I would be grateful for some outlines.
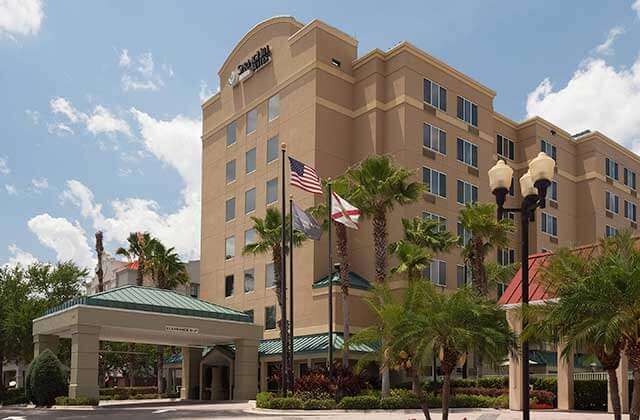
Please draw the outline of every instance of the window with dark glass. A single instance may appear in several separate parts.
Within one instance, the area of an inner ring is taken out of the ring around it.
[[[234,236],[230,236],[225,239],[225,260],[232,259],[235,255],[235,238]]]
[[[423,147],[435,151],[444,155],[446,155],[446,132],[434,126],[425,123],[423,126]]]
[[[447,218],[430,212],[423,212],[422,214],[424,219],[427,219],[432,220],[438,222],[438,228],[440,232],[444,232],[447,231]]]
[[[236,133],[237,135],[236,128],[236,124],[237,123],[233,122],[227,125],[226,135],[227,134],[226,138],[226,142],[227,146],[229,146],[235,143],[236,143]]]
[[[254,310],[252,309],[250,310],[245,310],[244,313],[249,316],[250,322],[254,322]]]
[[[470,183],[461,180],[457,180],[457,203],[462,204],[470,204],[478,202],[478,187]]]
[[[200,288],[199,284],[195,283],[191,283],[190,286],[189,292],[190,296],[195,298],[199,298],[199,292]]]
[[[256,170],[256,148],[253,148],[245,152],[245,163],[246,173],[248,174]]]
[[[253,188],[245,192],[245,214],[249,213],[255,210],[256,206],[256,190],[257,189]]]
[[[246,134],[248,134],[252,133],[256,130],[257,124],[257,108],[255,108],[251,110],[246,114]]]
[[[276,328],[276,309],[274,305],[266,307],[265,308],[265,330],[271,330]]]
[[[605,195],[605,206],[607,210],[617,214],[619,213],[619,198],[617,195],[612,193],[606,190]]]
[[[447,108],[447,90],[443,87],[434,82],[424,78],[424,102],[425,102],[445,112],[446,112]]]
[[[267,142],[266,155],[266,162],[269,163],[278,159],[278,136],[270,138]]]
[[[636,190],[636,173],[627,168],[624,168],[624,184],[630,188],[634,190]]]
[[[605,227],[605,237],[612,237],[616,235],[617,235],[618,231],[617,228],[607,225]]]
[[[278,117],[280,113],[280,108],[279,97],[278,95],[274,95],[269,99],[268,104],[268,111],[269,121],[272,121]]]
[[[446,286],[446,269],[447,265],[445,261],[439,260],[432,260],[430,263],[428,268],[423,271],[423,276],[429,279],[434,284],[442,286]]]
[[[225,206],[225,221],[230,221],[234,219],[235,217],[235,198],[231,198],[226,201]]]
[[[557,202],[558,200],[558,185],[557,181],[553,180],[550,185],[549,190],[549,200]]]
[[[275,287],[275,274],[274,265],[273,263],[269,263],[265,265],[265,288],[270,288]]]
[[[446,198],[447,194],[446,181],[447,179],[446,174],[440,172],[423,166],[423,181],[426,185],[427,191],[432,194],[445,198]]]
[[[234,291],[234,275],[232,274],[230,275],[225,276],[225,297],[229,297],[233,295]]]
[[[605,160],[605,170],[606,176],[612,178],[616,180],[618,180],[618,175],[619,175],[618,171],[619,167],[617,162],[611,159],[607,158]]]
[[[235,160],[231,160],[226,163],[226,183],[230,183],[236,180],[236,162]]]
[[[475,127],[479,126],[478,125],[478,106],[474,103],[461,96],[457,96],[457,117],[462,120]]]
[[[251,228],[252,229],[245,230],[244,236],[244,240],[245,246],[248,245],[255,243],[255,238],[256,234],[255,229]]]
[[[254,291],[255,287],[255,282],[254,269],[248,269],[244,271],[244,292],[246,293]]]
[[[624,217],[634,222],[638,221],[637,220],[636,218],[637,216],[637,204],[633,203],[626,200],[624,202]]]
[[[552,236],[557,236],[557,218],[547,213],[542,212],[541,217],[541,231]]]
[[[478,166],[478,146],[466,140],[459,138],[457,140],[457,160],[475,168],[479,167]]]
[[[471,239],[471,232],[465,228],[463,226],[459,221],[457,224],[457,233],[459,241],[460,246],[465,246],[468,244]]]
[[[515,255],[515,251],[514,249],[506,248],[499,248],[497,252],[497,263],[500,265],[509,265],[514,264],[516,260]]]
[[[550,143],[545,140],[541,140],[541,151],[543,152],[553,159],[557,161],[557,150],[556,146]]]
[[[457,265],[456,267],[457,287],[460,288],[464,287],[472,283],[471,269],[468,264],[463,265]]]
[[[513,160],[515,159],[515,147],[513,141],[497,133],[496,139],[497,151],[498,156],[508,159]]]
[[[278,197],[278,178],[275,178],[268,181],[267,180],[266,187],[266,205],[276,202]]]

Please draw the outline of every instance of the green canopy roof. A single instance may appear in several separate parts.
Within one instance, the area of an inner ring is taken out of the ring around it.
[[[128,285],[92,295],[75,298],[55,307],[49,309],[45,314],[52,314],[79,305],[83,305],[158,313],[189,316],[252,323],[250,317],[245,313],[180,294],[174,291],[133,285]]]
[[[328,351],[328,334],[316,334],[314,335],[298,336],[294,337],[293,343],[294,349],[294,353],[318,353]],[[262,356],[281,354],[282,348],[280,339],[261,340],[259,347],[259,354]],[[349,344],[349,350],[353,352],[366,353],[375,352],[376,350],[373,346],[362,344]],[[342,334],[334,333],[333,338],[333,345],[335,350],[342,350],[344,345],[344,340]]]
[[[350,287],[355,289],[368,290],[372,287],[369,281],[363,277],[356,273],[349,271],[348,278],[350,283]],[[316,289],[326,287],[328,287],[328,276],[326,276],[313,283],[313,288]],[[340,285],[340,280],[339,273],[333,273],[332,282],[335,285]]]

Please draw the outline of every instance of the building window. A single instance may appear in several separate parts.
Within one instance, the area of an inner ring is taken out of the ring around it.
[[[446,232],[447,230],[447,218],[444,217],[430,212],[423,212],[422,215],[424,219],[434,220],[434,221],[438,222],[438,228],[440,232]]]
[[[227,146],[229,146],[236,143],[237,137],[236,139],[237,133],[236,128],[236,124],[237,123],[233,122],[229,124],[228,123],[226,132],[227,131],[226,136],[227,134],[226,142]]]
[[[255,171],[256,169],[256,148],[252,148],[245,153],[245,162],[246,174],[248,174]]]
[[[225,221],[230,221],[234,219],[235,217],[235,198],[231,198],[226,201],[225,206]]]
[[[461,180],[457,180],[457,204],[470,204],[478,202],[478,187],[470,183]]]
[[[266,155],[266,162],[269,163],[278,159],[278,136],[270,138],[267,142]]]
[[[617,162],[606,157],[605,162],[605,170],[606,176],[612,178],[616,180],[618,180],[619,171],[618,173],[618,171],[619,167]]]
[[[472,102],[463,97],[459,96],[457,98],[457,117],[462,120],[475,127],[479,126],[478,125],[478,108],[476,104]]]
[[[191,297],[195,298],[199,298],[199,294],[200,288],[199,284],[195,283],[191,283],[189,289],[189,293]]]
[[[637,207],[635,203],[632,203],[626,200],[624,202],[624,217],[634,222],[638,221],[637,220]]]
[[[246,191],[245,194],[245,214],[247,214],[254,211],[256,207],[256,190],[257,189],[253,188],[251,189]]]
[[[446,269],[447,265],[445,261],[439,260],[432,260],[429,266],[429,268],[424,271],[423,276],[424,276],[431,280],[434,284],[442,286],[446,286]]]
[[[256,235],[255,229],[251,228],[252,229],[245,230],[244,237],[244,242],[245,246],[255,243],[255,239]]]
[[[456,267],[457,287],[460,288],[464,287],[472,283],[471,268],[466,264],[464,265],[457,265]]]
[[[557,181],[553,180],[550,185],[549,190],[550,194],[549,196],[551,201],[557,202],[558,200],[558,185]]]
[[[557,217],[551,215],[543,212],[541,219],[541,230],[542,232],[555,237],[557,236]]]
[[[424,102],[425,102],[445,112],[446,112],[447,108],[447,89],[427,79],[424,79]]]
[[[545,153],[549,156],[555,161],[557,161],[557,149],[555,145],[553,145],[545,140],[541,140],[541,151]]]
[[[226,163],[226,183],[228,184],[236,180],[236,162],[235,160],[231,160]]]
[[[229,260],[235,256],[235,238],[234,236],[230,236],[225,239],[225,260]]]
[[[469,242],[471,239],[472,235],[470,231],[465,228],[464,228],[462,224],[458,222],[457,225],[457,232],[459,244],[462,246],[466,246]]]
[[[497,295],[498,299],[503,295],[507,287],[507,284],[501,282],[497,282]]]
[[[268,113],[269,121],[272,121],[278,117],[280,113],[280,109],[279,96],[275,95],[270,98],[269,97],[268,106]]]
[[[624,168],[623,175],[624,173],[624,184],[630,188],[634,190],[636,190],[636,173],[627,168]]]
[[[246,114],[246,134],[250,134],[254,132],[255,132],[257,125],[257,108],[255,108],[251,110]]]
[[[432,194],[445,198],[446,198],[447,194],[446,183],[447,178],[445,174],[429,168],[423,166],[423,183],[425,183],[427,187],[427,191]]]
[[[475,168],[479,167],[478,166],[478,146],[466,140],[458,138],[457,141],[457,160]]]
[[[265,307],[265,330],[271,330],[276,328],[276,311],[275,304],[271,306]]]
[[[505,211],[507,212],[503,212],[502,215],[501,220],[508,219],[512,221],[513,222],[515,222],[515,213],[510,211]]]
[[[274,263],[269,263],[265,265],[265,288],[271,288],[275,287],[275,276]]]
[[[254,310],[252,309],[250,310],[245,310],[244,313],[249,317],[250,321],[250,322],[254,322]]]
[[[499,248],[497,251],[497,263],[500,265],[509,265],[514,264],[516,260],[515,255],[515,249],[503,248]]]
[[[515,147],[513,141],[497,133],[496,140],[497,148],[497,152],[498,156],[508,159],[513,160],[515,159]]]
[[[230,275],[225,276],[225,297],[229,297],[233,295],[234,291],[234,275],[232,274]]]
[[[605,237],[609,238],[614,236],[617,235],[618,231],[617,228],[616,228],[612,226],[606,225],[605,228]]]
[[[268,181],[267,180],[266,187],[266,204],[268,205],[277,201],[278,195],[278,178],[275,178]]]
[[[619,213],[619,197],[616,195],[606,190],[605,195],[605,204],[606,210],[610,211],[617,214]]]
[[[434,126],[425,123],[423,126],[423,146],[426,148],[442,154],[446,156],[446,132]]]
[[[246,293],[254,291],[255,287],[255,282],[254,269],[248,269],[244,271],[244,292]]]

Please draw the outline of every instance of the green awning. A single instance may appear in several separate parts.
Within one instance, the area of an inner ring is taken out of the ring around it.
[[[350,287],[356,289],[364,290],[368,290],[372,287],[369,281],[363,277],[356,273],[349,271],[348,278],[350,283]],[[324,277],[314,282],[312,287],[315,289],[321,288],[328,287],[328,276],[324,276]],[[332,282],[333,285],[340,285],[340,280],[339,273],[335,272],[337,273],[333,273]]]
[[[315,335],[298,336],[294,337],[293,343],[294,349],[294,353],[320,353],[328,351],[328,342],[329,344],[328,334],[313,334]],[[281,354],[282,348],[280,339],[261,340],[259,347],[259,354],[262,356],[276,355]],[[369,353],[377,351],[373,346],[362,344],[350,344],[348,349],[352,352],[361,353]],[[333,346],[335,350],[342,350],[344,345],[344,340],[342,334],[334,333],[333,338]]]
[[[82,305],[140,311],[167,314],[189,316],[252,323],[248,314],[181,294],[174,291],[133,285],[128,285],[92,295],[75,298],[46,311],[47,315],[62,311],[75,306]]]

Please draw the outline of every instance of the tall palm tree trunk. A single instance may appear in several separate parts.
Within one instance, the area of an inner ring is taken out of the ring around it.
[[[274,273],[275,289],[279,310],[280,308],[281,320],[277,324],[279,328],[279,332],[281,343],[283,343],[282,348],[284,353],[284,346],[288,343],[287,336],[287,326],[282,324],[282,314],[285,314],[286,309],[283,305],[282,293],[282,279],[281,275],[282,259],[282,250],[280,246],[273,246],[272,253],[274,265]],[[281,366],[281,378],[282,378],[289,373],[285,371],[285,366]],[[280,385],[282,386],[282,381]]]
[[[384,211],[379,211],[374,214],[372,221],[373,226],[374,242],[375,272],[375,279],[378,284],[382,284],[386,281],[387,269],[387,243],[388,236],[386,215]],[[381,391],[382,397],[387,397],[390,393],[390,376],[387,357],[386,354],[381,371]],[[383,341],[383,348],[385,344]]]
[[[608,385],[609,391],[609,395],[611,399],[611,404],[613,409],[614,415],[614,420],[621,420],[621,404],[619,390],[617,374],[615,369],[607,369],[608,379],[609,377]]]
[[[338,259],[340,263],[340,274],[342,297],[343,325],[343,334],[344,342],[342,356],[343,368],[349,368],[349,347],[350,331],[349,308],[348,302],[349,300],[349,288],[350,286],[348,274],[350,269],[348,257],[347,236],[347,229],[345,225],[334,222],[337,240],[336,242]]]
[[[443,378],[442,399],[442,420],[448,420],[449,409],[450,389],[450,377],[451,373],[446,373]]]
[[[96,243],[95,247],[97,256],[97,264],[96,275],[98,282],[98,292],[104,292],[103,276],[104,272],[102,266],[102,261],[104,249],[103,244],[103,235],[102,231],[97,231],[95,235]]]
[[[160,345],[156,345],[156,354],[157,376],[157,386],[158,394],[162,394],[165,392],[164,385],[163,377],[164,359],[164,346]]]
[[[128,381],[129,387],[135,387],[135,356],[133,353],[135,350],[135,343],[128,343],[128,347],[127,349],[128,353],[127,357],[128,373]]]
[[[420,402],[421,408],[425,417],[425,420],[431,420],[427,399],[425,397],[423,392],[421,388],[419,375],[416,369],[412,369],[411,375],[412,385],[412,390],[414,394]]]
[[[640,419],[640,369],[634,366],[632,371],[633,377],[633,392],[630,410],[629,419],[632,420],[636,420]]]

